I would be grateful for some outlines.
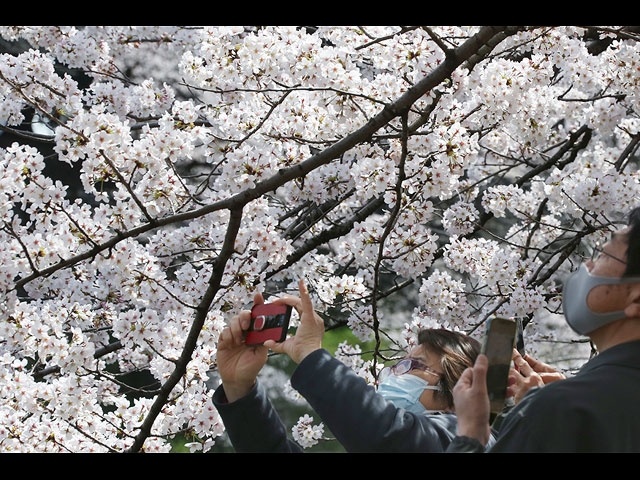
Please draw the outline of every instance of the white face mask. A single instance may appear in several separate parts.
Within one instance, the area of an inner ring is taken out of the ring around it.
[[[563,310],[567,322],[572,329],[579,334],[586,335],[600,327],[625,317],[624,311],[620,311],[605,313],[598,313],[591,311],[587,305],[587,296],[592,289],[601,285],[614,285],[640,282],[640,277],[626,277],[620,278],[604,277],[591,275],[584,264],[564,281],[562,300]]]
[[[392,374],[378,386],[378,393],[398,407],[417,414],[426,414],[432,412],[425,408],[419,400],[424,390],[441,390],[441,386],[433,386],[423,379],[415,375],[410,374],[396,375]]]

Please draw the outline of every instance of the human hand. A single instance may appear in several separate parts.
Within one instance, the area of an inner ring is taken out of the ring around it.
[[[563,374],[552,367],[527,355],[522,357],[518,351],[514,348],[513,358],[514,364],[518,369],[511,369],[509,377],[509,386],[507,392],[508,397],[513,397],[516,405],[531,388],[543,386],[554,381],[561,380],[566,378]]]
[[[295,336],[287,338],[284,342],[278,343],[272,340],[265,341],[265,345],[274,352],[279,353],[286,353],[295,363],[299,363],[310,353],[321,348],[324,334],[324,322],[320,316],[314,311],[310,296],[303,280],[299,280],[299,287],[300,297],[288,296],[276,300],[272,303],[277,303],[289,305],[296,308],[300,316],[300,321]]]
[[[228,325],[221,333],[218,341],[217,360],[218,371],[220,375],[227,400],[232,402],[246,395],[254,385],[258,374],[265,364],[267,359],[268,348],[261,345],[255,345],[249,346],[244,343],[244,331],[248,330],[251,318],[251,311],[243,311],[238,315],[233,317]],[[256,294],[254,298],[254,305],[263,304],[264,300],[261,294]]]
[[[460,377],[453,390],[454,405],[458,423],[458,435],[474,438],[486,445],[490,436],[490,402],[487,389],[486,378],[488,367],[488,358],[482,354],[477,357],[474,366],[466,369]]]

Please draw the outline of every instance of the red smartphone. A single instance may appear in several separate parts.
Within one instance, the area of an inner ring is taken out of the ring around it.
[[[280,343],[286,339],[291,313],[292,307],[287,305],[273,304],[260,304],[253,307],[251,313],[251,320],[249,328],[245,336],[245,344],[250,345],[258,345],[262,344],[267,340],[273,340]]]

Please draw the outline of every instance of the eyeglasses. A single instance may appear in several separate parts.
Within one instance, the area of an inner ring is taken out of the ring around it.
[[[420,370],[440,377],[442,374],[432,369],[418,360],[411,358],[406,358],[391,366],[384,367],[380,372],[378,379],[381,383],[392,374],[397,375],[403,375],[414,369]]]
[[[594,247],[592,253],[591,257],[591,261],[594,262],[598,259],[601,254],[603,254],[622,263],[626,265],[628,263],[627,262],[615,256],[610,254],[602,249],[598,247]]]
[[[605,255],[622,263],[626,265],[627,263],[626,261],[619,258],[607,252],[602,248],[602,244],[600,244],[593,247],[591,255],[591,261],[594,262],[598,259],[601,254]]]

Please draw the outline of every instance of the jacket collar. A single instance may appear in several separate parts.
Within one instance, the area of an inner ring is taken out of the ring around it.
[[[640,369],[640,340],[636,340],[619,344],[609,348],[591,359],[581,368],[579,374],[586,372],[603,365],[617,365]]]

